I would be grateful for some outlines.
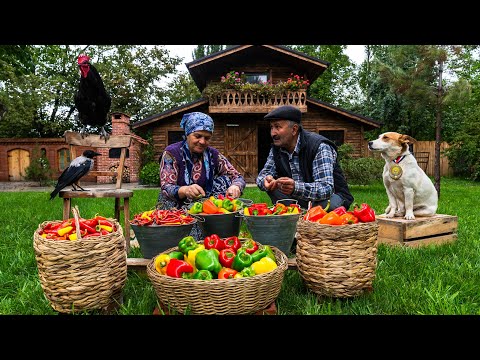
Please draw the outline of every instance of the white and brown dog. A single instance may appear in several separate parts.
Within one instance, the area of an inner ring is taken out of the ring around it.
[[[394,132],[387,132],[379,135],[378,139],[369,142],[368,147],[370,151],[379,152],[385,161],[383,173],[383,179],[389,201],[389,204],[385,211],[386,218],[399,217],[403,217],[408,220],[413,220],[417,216],[431,216],[436,213],[438,204],[438,194],[431,180],[418,165],[416,160],[409,150],[408,145],[417,141],[412,137]]]

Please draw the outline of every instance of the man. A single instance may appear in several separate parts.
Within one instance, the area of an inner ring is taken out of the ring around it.
[[[320,205],[325,208],[330,200],[329,211],[341,206],[348,209],[354,199],[350,192],[337,158],[337,149],[335,144],[324,136],[304,130],[301,125],[301,111],[294,106],[286,105],[277,108],[268,113],[264,118],[270,121],[270,132],[273,142],[266,163],[256,179],[256,184],[263,191],[267,191],[274,205],[278,200],[287,199],[296,200],[301,207],[307,209],[311,201],[311,206]]]

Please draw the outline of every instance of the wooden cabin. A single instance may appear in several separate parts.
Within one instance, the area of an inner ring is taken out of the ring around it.
[[[286,91],[280,95],[268,98],[253,95],[248,92],[242,93],[236,90],[226,89],[223,94],[213,97],[204,97],[188,104],[159,113],[138,121],[131,126],[138,132],[152,131],[155,153],[158,158],[166,146],[181,139],[185,132],[180,127],[180,121],[185,113],[197,111],[207,113],[213,118],[215,126],[211,144],[226,156],[229,160],[244,176],[247,182],[254,182],[265,162],[271,145],[270,126],[263,118],[267,113],[276,107],[286,104],[296,106],[302,111],[302,126],[307,130],[319,133],[335,141],[337,145],[348,143],[353,145],[355,157],[363,157],[367,148],[363,132],[381,127],[380,123],[371,119],[307,96],[307,90]],[[297,74],[312,83],[329,67],[329,63],[282,46],[274,45],[238,45],[193,61],[186,64],[187,68],[201,93],[209,84],[219,82],[221,77],[232,71],[242,72],[253,81],[263,80],[276,84],[287,81],[291,74]]]

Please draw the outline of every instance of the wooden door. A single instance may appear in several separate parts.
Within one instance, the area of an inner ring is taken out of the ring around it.
[[[254,119],[250,120],[243,120],[236,122],[235,126],[226,126],[224,144],[225,142],[225,150],[224,154],[232,164],[244,177],[247,182],[254,182],[258,173],[257,168],[258,164],[257,147],[257,136],[256,123]]]
[[[30,155],[28,151],[21,149],[15,149],[8,152],[8,167],[9,181],[21,181],[25,180],[24,177],[26,173],[26,169],[30,164]]]

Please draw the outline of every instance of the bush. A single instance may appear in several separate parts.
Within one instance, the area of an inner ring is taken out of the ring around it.
[[[139,175],[139,179],[141,184],[146,185],[159,186],[160,184],[159,169],[159,163],[155,161],[151,161],[144,165],[141,169]]]
[[[384,169],[385,161],[382,159],[378,159],[366,157],[367,158],[349,159],[341,159],[340,162],[341,166],[346,178],[349,185],[368,185],[379,180],[382,181],[383,167]]]
[[[29,166],[25,170],[25,179],[29,181],[34,181],[39,182],[40,186],[51,185],[52,181],[53,172],[50,166],[48,159],[44,156],[42,154],[38,147],[37,147],[32,150],[32,160]]]

